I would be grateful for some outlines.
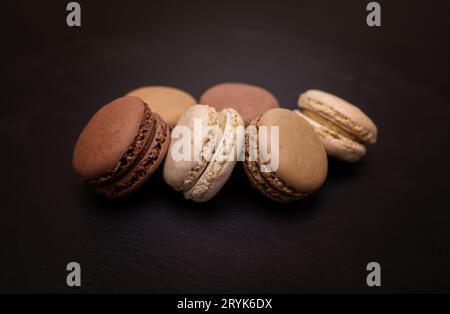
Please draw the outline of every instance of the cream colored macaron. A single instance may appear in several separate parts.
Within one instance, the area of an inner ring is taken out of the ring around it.
[[[242,118],[235,110],[228,108],[218,112],[212,107],[205,105],[195,105],[184,112],[176,126],[172,131],[173,142],[169,149],[164,166],[163,175],[166,182],[176,190],[183,192],[186,198],[199,202],[207,201],[216,195],[229,178],[241,152],[244,140],[244,124]]]
[[[356,162],[366,154],[366,149],[365,144],[374,144],[377,139],[377,128],[373,121],[357,107],[342,99],[334,95],[318,90],[309,90],[299,96],[298,105],[300,109],[294,111],[304,118],[311,124],[322,141],[324,145],[328,155],[347,162]]]
[[[148,104],[152,111],[157,113],[166,121],[170,128],[174,127],[185,110],[197,103],[196,99],[186,92],[176,88],[164,86],[147,86],[138,88],[128,93],[127,96],[133,96],[141,98],[144,102]]]

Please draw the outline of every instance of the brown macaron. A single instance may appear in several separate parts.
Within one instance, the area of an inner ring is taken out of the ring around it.
[[[302,118],[291,110],[278,108],[270,110],[256,118],[247,129],[245,141],[245,154],[244,169],[252,185],[263,194],[276,201],[285,202],[299,199],[316,191],[324,183],[327,173],[327,158],[325,150],[319,138],[311,126]],[[272,136],[261,136],[261,131],[269,135],[272,127],[278,127],[278,145],[274,146],[276,141],[272,142]],[[275,168],[266,165],[275,158],[279,161],[275,163]],[[269,151],[271,157],[271,161],[266,158]]]
[[[240,114],[244,121],[245,125],[248,125],[254,118],[268,110],[279,107],[279,102],[273,94],[264,88],[258,86],[242,83],[222,83],[211,87],[204,92],[200,99],[201,104],[209,105],[214,107],[219,111],[228,108],[233,108]]]
[[[146,103],[136,97],[121,97],[102,107],[91,119],[80,134],[75,146],[72,160],[73,168],[82,181],[92,186],[99,194],[112,198],[124,196],[134,191],[142,185],[160,165],[168,149],[170,141],[170,131],[166,122],[157,114],[152,112]]]

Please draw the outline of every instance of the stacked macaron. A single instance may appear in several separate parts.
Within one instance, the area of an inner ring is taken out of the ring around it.
[[[102,107],[91,119],[81,133],[76,143],[72,158],[73,168],[82,181],[90,185],[101,195],[112,198],[128,195],[144,184],[164,161],[163,176],[167,184],[177,191],[181,191],[185,198],[198,202],[208,201],[217,194],[229,178],[238,160],[242,160],[244,169],[252,186],[272,200],[286,202],[300,199],[318,190],[326,179],[328,166],[327,155],[344,161],[355,162],[367,153],[365,145],[376,143],[377,128],[371,119],[355,106],[336,96],[317,90],[310,90],[300,95],[298,105],[300,110],[279,109],[279,103],[274,95],[262,87],[241,83],[222,83],[207,89],[200,98],[200,105],[190,94],[175,88],[163,86],[149,86],[138,88]]]

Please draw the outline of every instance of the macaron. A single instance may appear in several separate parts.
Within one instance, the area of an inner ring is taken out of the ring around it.
[[[168,124],[170,128],[173,128],[176,124],[184,111],[197,103],[196,99],[188,93],[182,90],[176,88],[164,86],[147,86],[138,88],[128,93],[127,96],[135,96],[140,98],[149,105],[152,111],[160,115]]]
[[[245,137],[245,154],[244,169],[252,185],[264,195],[276,201],[287,202],[300,199],[316,191],[326,179],[328,166],[326,153],[322,143],[312,127],[302,118],[291,110],[278,108],[269,110],[255,119],[247,129]],[[278,145],[274,146],[276,141],[272,142],[272,136],[262,136],[262,131],[270,135],[274,127],[278,127]],[[267,167],[269,160],[265,156],[266,152],[271,152],[271,158],[278,158],[278,162],[274,163],[276,167]],[[275,150],[279,153],[274,154]]]
[[[202,94],[200,98],[200,103],[215,107],[218,111],[228,108],[233,108],[240,114],[244,121],[245,125],[248,125],[254,118],[268,110],[279,107],[279,102],[273,94],[264,88],[258,86],[242,83],[222,83],[211,87]]]
[[[163,175],[167,184],[178,191],[182,191],[186,199],[190,199],[197,202],[204,202],[209,200],[217,194],[229,178],[241,152],[244,140],[244,125],[241,117],[235,110],[228,108],[218,112],[215,108],[205,105],[195,105],[184,112],[177,125],[172,131],[172,141],[164,164]]]
[[[169,146],[170,140],[170,131],[166,122],[157,114],[153,112],[139,97],[121,97],[102,107],[90,120],[81,133],[75,145],[72,161],[73,169],[82,181],[90,185],[101,195],[112,198],[124,196],[136,190],[150,177],[162,162]]]
[[[299,96],[298,105],[300,109],[295,112],[307,120],[313,127],[322,141],[324,145],[328,155],[343,161],[350,162],[356,162],[366,154],[366,144],[374,144],[377,139],[377,127],[371,119],[357,107],[342,99],[334,95],[318,90],[309,90]]]

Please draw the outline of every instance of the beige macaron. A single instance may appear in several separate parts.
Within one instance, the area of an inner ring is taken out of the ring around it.
[[[174,127],[185,110],[197,103],[196,99],[186,92],[176,88],[164,86],[147,86],[145,87],[141,87],[129,92],[126,96],[135,96],[141,98],[144,102],[148,104],[152,111],[157,113],[166,121],[170,128]]]
[[[322,143],[312,127],[302,118],[290,110],[280,108],[270,110],[256,118],[247,129],[245,139],[245,156],[244,169],[252,185],[264,195],[276,201],[285,202],[300,199],[316,191],[325,181],[328,167],[326,153]]]
[[[341,160],[349,162],[356,162],[366,154],[366,149],[365,144],[374,144],[377,139],[377,128],[373,121],[357,107],[342,99],[334,95],[318,90],[309,90],[299,96],[298,105],[301,110],[294,110],[311,124],[322,141],[328,155]]]
[[[185,198],[200,202],[208,201],[216,195],[229,178],[241,152],[244,140],[244,124],[242,118],[235,110],[228,108],[218,112],[212,107],[205,105],[195,105],[184,112],[178,123],[172,131],[173,142],[169,149],[164,166],[163,175],[166,182],[176,190],[184,193]]]

